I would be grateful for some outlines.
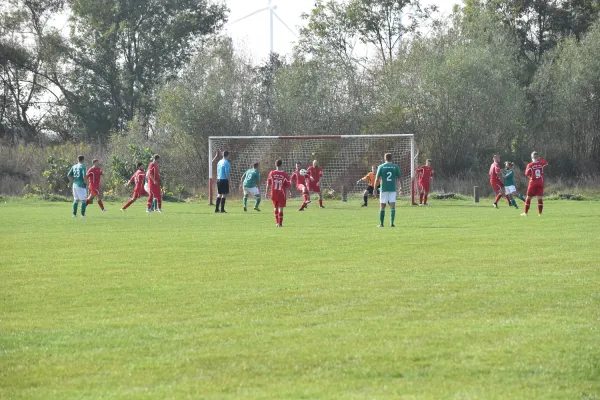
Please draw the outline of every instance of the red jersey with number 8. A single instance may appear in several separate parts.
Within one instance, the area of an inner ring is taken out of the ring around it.
[[[544,175],[543,171],[544,167],[549,164],[543,159],[539,158],[537,162],[532,162],[528,164],[525,171],[525,175],[529,177],[530,183],[538,185],[544,185]]]

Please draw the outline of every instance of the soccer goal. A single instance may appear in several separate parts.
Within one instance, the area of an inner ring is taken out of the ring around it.
[[[345,199],[350,195],[361,193],[366,189],[366,182],[356,183],[368,173],[373,165],[377,166],[383,162],[383,154],[392,153],[394,163],[398,164],[403,174],[401,184],[403,196],[414,204],[415,200],[414,176],[417,163],[418,149],[412,134],[383,134],[377,135],[309,136],[235,136],[209,137],[209,195],[211,205],[215,194],[216,164],[211,161],[216,151],[231,151],[231,190],[234,194],[242,174],[256,162],[260,162],[261,186],[267,178],[268,171],[273,170],[276,159],[282,159],[285,171],[291,174],[297,161],[306,169],[315,159],[323,169],[323,177],[321,181],[321,188],[326,197]]]

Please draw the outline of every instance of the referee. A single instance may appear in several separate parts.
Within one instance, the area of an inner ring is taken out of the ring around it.
[[[217,164],[217,194],[218,192],[216,203],[215,213],[226,213],[225,208],[226,197],[229,193],[229,181],[231,166],[229,160],[230,152],[224,150],[223,157]],[[220,210],[218,209],[220,204]]]

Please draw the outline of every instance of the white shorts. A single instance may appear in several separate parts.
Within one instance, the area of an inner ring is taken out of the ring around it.
[[[382,204],[395,203],[396,201],[396,193],[395,191],[393,192],[380,192],[380,203]]]
[[[243,191],[245,195],[251,195],[256,197],[260,196],[260,192],[258,187],[243,187]]]
[[[505,192],[508,196],[509,195],[516,192],[516,187],[513,185],[509,186],[505,186]]]
[[[147,181],[144,185],[144,189],[146,192],[146,193],[150,194],[150,191],[149,184]]]
[[[73,195],[73,197],[75,201],[82,201],[86,200],[87,194],[87,189],[85,188],[80,187],[74,184],[73,185],[72,189]]]

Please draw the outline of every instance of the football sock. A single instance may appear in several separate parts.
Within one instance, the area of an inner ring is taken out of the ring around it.
[[[419,203],[422,204],[423,202],[424,194],[422,193],[420,193],[419,198]]]
[[[161,202],[158,200],[160,199],[154,198],[153,203],[153,208],[154,210],[162,208],[161,207]]]
[[[84,216],[85,216],[86,209],[87,205],[85,201],[83,203],[82,201],[81,210],[81,215]]]
[[[276,224],[279,224],[279,214],[277,209],[274,210],[274,215],[276,220]]]
[[[323,207],[323,203],[322,200],[319,200],[319,206],[322,207]]]
[[[90,204],[90,200],[88,199],[85,200],[86,205],[89,205]]]
[[[256,197],[255,209],[256,207],[257,209],[261,201],[261,197]]]
[[[78,201],[74,201],[73,204],[73,215],[77,215],[78,203]]]
[[[395,208],[392,208],[391,211],[391,225],[394,225],[395,217],[395,212],[396,212]]]
[[[368,195],[364,195],[364,204],[366,205],[368,202]]]
[[[303,194],[303,198],[305,204],[306,203],[309,201],[309,197],[308,194]]]
[[[424,194],[423,197],[424,200],[424,204],[427,204],[428,199],[428,195],[426,194]]]
[[[225,210],[225,204],[226,198],[222,198],[221,201],[221,212],[224,212]]]
[[[538,213],[541,214],[542,214],[543,208],[543,199],[538,199]]]
[[[218,197],[216,201],[216,204],[215,211],[219,211],[220,204],[221,202],[221,198]]]
[[[98,199],[98,202],[97,200],[99,207],[100,205],[101,210],[104,210],[104,206],[102,200]]]
[[[517,204],[515,199],[513,198],[511,198],[512,205],[513,207],[517,207]]]
[[[243,197],[243,206],[246,207],[247,207],[247,199],[248,201],[247,197]]]
[[[122,208],[122,209],[126,209],[135,201],[134,199],[130,199]]]
[[[497,204],[500,199],[502,198],[502,194],[498,194],[495,199],[494,204]]]
[[[380,210],[380,225],[383,225],[384,223],[385,212],[384,210]]]
[[[509,206],[510,206],[512,205],[510,196],[508,195],[505,196],[505,197],[507,201]]]
[[[282,210],[279,214],[279,223],[281,226],[283,222],[283,218],[284,216],[283,212]]]
[[[527,214],[529,210],[530,206],[531,200],[530,198],[527,198],[525,204],[525,214]]]
[[[524,202],[526,201],[522,194],[518,194],[517,197]]]

